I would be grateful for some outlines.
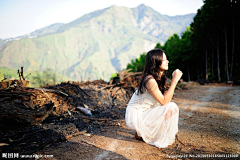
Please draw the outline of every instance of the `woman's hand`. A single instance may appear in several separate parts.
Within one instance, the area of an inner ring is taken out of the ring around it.
[[[172,81],[176,82],[177,83],[180,79],[183,73],[178,69],[176,69],[172,74]]]

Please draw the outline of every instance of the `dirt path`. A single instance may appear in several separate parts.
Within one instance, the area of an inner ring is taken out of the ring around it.
[[[53,155],[53,159],[106,159],[168,159],[176,157],[179,159],[192,159],[189,157],[198,156],[203,156],[208,154],[208,156],[235,156],[236,154],[240,154],[240,98],[240,87],[199,86],[189,90],[177,90],[173,101],[178,104],[180,111],[178,136],[180,141],[176,140],[175,143],[167,148],[161,149],[155,147],[147,144],[141,141],[135,140],[134,135],[135,132],[129,129],[126,125],[124,119],[122,119],[113,124],[108,124],[97,134],[89,134],[81,135],[59,144],[51,145],[36,154],[49,155]],[[224,159],[224,157],[216,159]]]

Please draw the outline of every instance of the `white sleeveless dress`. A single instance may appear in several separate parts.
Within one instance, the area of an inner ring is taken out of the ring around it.
[[[136,131],[138,135],[142,137],[145,142],[149,144],[160,148],[164,148],[172,144],[175,140],[175,135],[178,131],[179,108],[173,101],[165,105],[162,105],[145,89],[144,93],[137,95],[137,89],[128,104],[126,111],[125,118],[126,123],[129,128]]]

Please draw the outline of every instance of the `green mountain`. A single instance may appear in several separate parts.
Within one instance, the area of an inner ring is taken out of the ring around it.
[[[50,33],[36,38],[27,38],[13,41],[6,43],[0,47],[0,67],[17,68],[24,66],[25,71],[37,70],[42,71],[50,68],[71,78],[76,80],[99,79],[109,80],[112,73],[116,72],[120,69],[126,68],[127,63],[141,54],[153,48],[157,42],[165,42],[169,36],[175,33],[179,33],[190,24],[194,16],[194,14],[170,17],[171,16],[162,15],[151,8],[142,4],[136,8],[119,7],[114,5],[110,7],[87,14],[70,23],[58,26],[59,28],[46,33]],[[43,33],[49,27],[46,27],[40,31]]]

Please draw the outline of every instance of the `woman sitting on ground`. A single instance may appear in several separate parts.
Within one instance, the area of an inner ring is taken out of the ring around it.
[[[160,148],[164,148],[172,144],[175,140],[175,135],[178,131],[179,108],[174,102],[170,102],[173,96],[174,90],[176,86],[182,75],[181,71],[177,69],[172,73],[172,81],[170,86],[167,91],[165,84],[166,80],[164,71],[168,69],[168,62],[166,55],[163,50],[159,49],[153,49],[147,53],[145,62],[145,66],[142,77],[137,89],[133,95],[127,107],[126,112],[125,118],[127,126],[131,129],[136,131],[135,136],[138,139],[142,139],[147,143],[155,146]]]

